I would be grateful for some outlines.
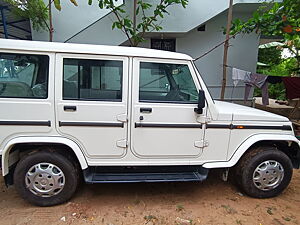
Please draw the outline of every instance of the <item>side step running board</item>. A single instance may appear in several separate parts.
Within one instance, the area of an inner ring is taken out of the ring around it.
[[[197,170],[191,171],[179,171],[177,172],[173,171],[167,172],[165,166],[163,172],[155,172],[159,169],[156,167],[154,172],[151,172],[151,168],[146,172],[142,169],[138,168],[138,169],[135,168],[129,171],[111,172],[98,170],[94,168],[90,168],[84,171],[84,175],[86,183],[126,183],[147,182],[161,182],[194,181],[202,181],[206,179],[208,174],[208,169],[198,167]]]

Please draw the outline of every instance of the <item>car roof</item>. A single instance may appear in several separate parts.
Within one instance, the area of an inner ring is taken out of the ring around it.
[[[101,45],[81,44],[65,43],[53,42],[31,41],[18,40],[6,39],[0,39],[0,51],[7,50],[37,51],[59,53],[70,53],[89,54],[112,55],[121,56],[144,57],[156,58],[173,59],[188,60],[192,60],[192,58],[185,54],[166,51],[135,47],[115,46]]]

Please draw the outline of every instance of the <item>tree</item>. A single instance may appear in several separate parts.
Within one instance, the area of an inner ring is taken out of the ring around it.
[[[225,95],[225,91],[227,79],[227,69],[226,65],[227,65],[228,52],[230,35],[230,26],[232,22],[233,3],[233,0],[229,0],[229,6],[227,22],[226,34],[226,38],[224,43],[224,47],[223,64],[223,75],[221,93],[221,97],[220,95],[221,100],[224,100]]]
[[[188,3],[188,0],[159,0],[158,4],[154,5],[149,3],[144,0],[133,0],[133,14],[125,10],[124,5],[116,6],[113,0],[99,0],[99,7],[102,9],[107,9],[111,11],[116,17],[116,21],[114,21],[112,25],[112,29],[119,29],[124,32],[131,46],[138,46],[141,42],[145,41],[145,33],[153,31],[160,31],[162,28],[158,22],[158,18],[164,18],[164,14],[168,14],[167,8],[172,5],[181,4],[185,8]],[[92,0],[87,0],[90,5],[92,4]]]
[[[260,46],[258,54],[258,61],[268,66],[258,66],[257,71],[258,73],[273,76],[290,76],[292,72],[296,65],[296,58],[291,58],[283,59],[281,53],[282,55],[282,51],[280,48],[281,44],[272,42],[274,43],[270,43]],[[283,83],[279,83],[277,84],[269,84],[268,87],[269,97],[273,99],[282,100],[286,100],[285,87]],[[260,88],[255,88],[254,92],[254,96],[259,97],[257,96],[262,96],[262,92]]]
[[[266,64],[270,66],[276,65],[280,64],[282,60],[282,55],[281,57],[282,52],[283,51],[278,48],[280,47],[273,46],[275,47],[263,48],[259,48],[258,55],[258,62]]]
[[[60,0],[49,0],[48,5],[45,4],[43,0],[3,0],[12,6],[13,12],[18,17],[30,19],[32,23],[33,29],[38,31],[41,30],[48,30],[49,32],[49,41],[53,41],[53,33],[54,31],[52,23],[52,9],[51,5],[54,4],[55,8],[60,11],[61,9],[61,5]],[[70,2],[77,6],[77,4],[76,0],[70,0]]]
[[[254,32],[263,34],[269,36],[277,36],[281,37],[284,44],[281,48],[288,48],[289,50],[294,56],[297,62],[295,67],[292,72],[295,74],[300,75],[300,9],[300,0],[285,0],[281,2],[275,2],[267,3],[263,6],[258,9],[253,15],[253,17],[246,21],[242,21],[239,19],[233,20],[231,30],[231,35],[235,35],[239,33],[249,33]]]

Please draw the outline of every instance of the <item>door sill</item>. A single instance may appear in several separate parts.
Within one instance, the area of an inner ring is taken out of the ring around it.
[[[127,183],[150,182],[164,182],[203,181],[207,178],[208,172],[209,170],[200,166],[142,166],[136,166],[132,167],[90,167],[84,171],[84,176],[86,183]]]

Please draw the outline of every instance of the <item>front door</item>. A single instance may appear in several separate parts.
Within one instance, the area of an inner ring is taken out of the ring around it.
[[[60,133],[80,144],[89,158],[118,158],[126,155],[127,139],[127,123],[128,61],[128,57],[101,56],[66,54],[57,54],[56,76],[56,94],[57,127]]]
[[[203,144],[204,130],[201,121],[199,120],[200,116],[193,111],[197,104],[197,98],[200,87],[198,80],[190,62],[185,62],[173,60],[166,60],[165,62],[160,60],[138,59],[133,59],[133,80],[132,101],[131,148],[134,154],[141,158],[196,158],[201,154],[204,146]],[[206,115],[206,110],[205,108],[202,116]]]

